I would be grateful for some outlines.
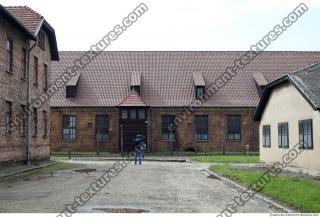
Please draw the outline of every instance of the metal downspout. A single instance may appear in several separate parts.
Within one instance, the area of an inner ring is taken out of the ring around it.
[[[27,165],[30,165],[30,156],[31,138],[31,117],[32,109],[30,108],[31,104],[31,91],[32,85],[30,69],[30,54],[33,48],[35,47],[36,43],[36,42],[31,46],[30,47],[31,41],[31,40],[28,41],[27,58],[27,154]]]

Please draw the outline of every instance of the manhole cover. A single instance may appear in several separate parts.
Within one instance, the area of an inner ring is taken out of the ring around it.
[[[141,209],[127,208],[95,208],[92,210],[101,211],[107,213],[142,213],[147,212],[149,211]]]
[[[220,180],[220,178],[212,174],[211,174],[207,177],[212,179],[216,179]]]

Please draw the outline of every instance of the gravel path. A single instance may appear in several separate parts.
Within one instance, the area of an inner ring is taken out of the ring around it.
[[[99,212],[95,209],[106,208],[127,208],[142,209],[151,212],[219,212],[223,210],[226,204],[231,203],[234,196],[239,196],[241,192],[232,186],[220,180],[208,178],[203,171],[204,164],[191,162],[182,163],[170,162],[144,162],[143,165],[136,166],[131,164],[126,168],[86,204],[78,209],[78,212]],[[71,170],[56,172],[54,177],[37,180],[22,181],[4,186],[0,187],[0,212],[60,212],[65,206],[65,204],[72,202],[74,197],[80,195],[89,185],[110,168],[113,163],[112,161],[75,161],[78,163],[85,164],[84,167],[97,169],[97,171],[89,173],[89,177],[86,173],[78,173]],[[239,212],[279,212],[281,211],[259,198],[255,198],[239,209]]]

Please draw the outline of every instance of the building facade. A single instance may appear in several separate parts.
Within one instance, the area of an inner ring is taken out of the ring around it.
[[[255,119],[260,122],[260,157],[261,161],[268,163],[282,162],[284,156],[297,145],[297,152],[300,153],[289,165],[297,167],[307,170],[305,171],[313,174],[316,170],[319,175],[320,167],[320,161],[319,157],[320,151],[320,114],[319,110],[320,88],[319,82],[320,78],[320,65],[318,64],[287,75],[267,85],[266,91],[260,103],[257,111],[255,115]]]
[[[140,134],[145,135],[149,152],[177,150],[190,150],[210,152],[243,152],[247,149],[257,151],[259,147],[258,123],[253,120],[254,112],[259,102],[261,94],[267,83],[285,74],[289,71],[316,62],[320,60],[320,52],[263,52],[245,68],[240,70],[234,77],[225,73],[227,68],[233,65],[234,60],[241,57],[245,52],[193,52],[147,51],[127,52],[103,52],[84,68],[51,98],[51,151],[60,151],[68,149],[75,151],[93,151],[126,152],[134,149],[132,141],[135,135]],[[66,51],[60,53],[60,61],[53,64],[53,80],[63,77],[67,68],[73,65],[74,61],[82,56],[83,52]],[[213,92],[212,86],[220,80],[225,81],[221,88],[214,87],[214,93],[209,98],[207,93]]]
[[[1,84],[0,89],[0,117],[1,121],[0,146],[0,162],[9,161],[14,161],[35,160],[47,158],[50,152],[50,106],[48,101],[39,106],[35,106],[34,102],[37,97],[47,90],[51,79],[51,60],[58,60],[58,53],[54,30],[51,27],[40,14],[27,7],[4,7],[0,5],[1,14],[0,17],[0,42],[1,46],[0,65],[0,80]]]

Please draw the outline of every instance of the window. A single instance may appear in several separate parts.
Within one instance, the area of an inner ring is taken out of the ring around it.
[[[128,119],[128,110],[124,109],[122,110],[121,111],[121,118],[124,119]]]
[[[5,132],[6,134],[10,134],[11,132],[11,126],[10,128],[12,121],[12,102],[6,101],[6,125]]]
[[[44,78],[43,85],[43,90],[46,91],[47,91],[48,87],[48,67],[45,63],[44,66],[44,73],[43,80]]]
[[[27,66],[27,52],[25,48],[22,48],[21,61],[21,78],[25,80],[27,79],[27,68],[26,70]]]
[[[131,86],[131,90],[135,90],[140,96],[140,88],[141,90],[140,86],[136,85],[138,86]]]
[[[38,46],[44,50],[45,48],[45,35],[44,31],[40,31],[38,35],[37,40]]]
[[[33,83],[36,87],[38,84],[38,58],[34,56],[34,66],[33,64],[34,68],[34,72]]]
[[[204,115],[202,116],[195,116],[196,135],[196,140],[208,140],[208,116]]]
[[[145,109],[139,109],[138,112],[138,118],[141,119],[145,119],[146,118]]]
[[[63,140],[75,140],[76,138],[76,116],[63,116],[63,127],[62,125],[63,131]]]
[[[175,130],[176,126],[174,122],[175,116],[173,115],[165,115],[161,116],[161,127],[162,125],[161,138],[163,140],[175,140]]]
[[[241,138],[241,117],[237,115],[230,115],[232,116],[228,116],[228,140],[240,140]]]
[[[44,131],[43,136],[44,138],[47,137],[48,131],[48,119],[47,112],[45,111],[43,111],[43,123]]]
[[[109,116],[107,115],[97,115],[96,118],[96,140],[98,140],[103,141],[108,140],[109,136]]]
[[[27,115],[26,106],[22,105],[21,104],[21,109],[22,113],[21,118],[22,116],[21,125],[20,132],[21,136],[25,136],[26,134],[27,119]]]
[[[289,146],[289,138],[288,127],[288,123],[279,123],[278,126],[278,144],[279,148],[288,148]]]
[[[195,95],[196,99],[203,99],[204,91],[204,87],[196,87],[196,97]]]
[[[38,117],[37,110],[35,107],[33,110],[33,137],[37,137],[38,131]]]
[[[299,138],[300,148],[308,149],[312,149],[313,147],[313,132],[312,119],[308,120],[305,120],[299,121]]]
[[[270,125],[263,125],[263,147],[271,147],[271,142],[270,129]]]
[[[12,72],[13,68],[13,41],[9,39],[7,39],[6,44],[6,53],[7,57],[6,66],[6,71],[8,72]]]
[[[136,119],[137,118],[136,115],[137,117],[136,110],[137,109],[131,109],[129,110],[130,112],[130,119]]]

